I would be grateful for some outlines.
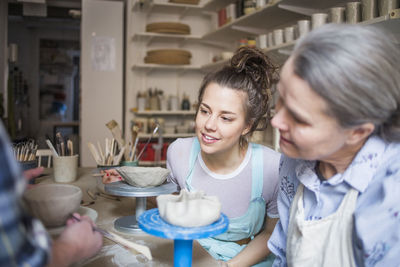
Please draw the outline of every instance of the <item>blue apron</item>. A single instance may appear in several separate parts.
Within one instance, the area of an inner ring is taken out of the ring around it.
[[[252,147],[252,158],[251,162],[252,166],[252,186],[251,201],[245,214],[239,217],[233,218],[229,218],[230,223],[227,232],[211,238],[201,239],[197,241],[216,259],[225,261],[229,260],[238,254],[247,245],[240,245],[231,241],[235,241],[251,237],[252,240],[256,234],[259,233],[263,225],[265,217],[266,202],[262,196],[263,180],[263,153],[261,145],[251,143]],[[200,152],[200,145],[198,139],[194,138],[191,150],[189,165],[189,173],[186,179],[186,188],[190,191],[196,190],[192,187],[193,170],[199,154]],[[253,266],[261,267],[272,266],[274,258],[272,252],[265,260]]]

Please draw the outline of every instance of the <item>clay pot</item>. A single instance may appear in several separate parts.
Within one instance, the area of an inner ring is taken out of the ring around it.
[[[121,175],[126,182],[131,185],[137,187],[152,187],[160,185],[164,183],[170,171],[167,169],[159,167],[141,167],[123,166],[116,169]]]
[[[80,206],[82,196],[82,192],[80,188],[76,186],[65,184],[47,184],[45,185],[39,185],[30,189],[25,192],[24,197],[27,205],[33,216],[34,216],[41,220],[46,227],[54,227],[64,225],[66,221],[72,213],[76,212]]]

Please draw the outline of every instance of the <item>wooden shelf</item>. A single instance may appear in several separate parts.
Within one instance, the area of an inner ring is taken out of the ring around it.
[[[195,40],[197,41],[201,39],[201,36],[188,35],[180,34],[175,34],[157,33],[145,32],[141,32],[139,33],[135,33],[132,38],[133,41],[144,41],[148,42],[160,40],[180,41]]]
[[[283,9],[279,8],[277,3],[272,4],[268,4],[252,13],[247,15],[242,16],[227,24],[215,30],[204,35],[202,39],[224,42],[231,42],[236,41],[243,37],[256,36],[263,33],[266,33],[277,27],[283,27],[291,23],[294,24],[298,20],[302,19],[306,16]]]
[[[139,111],[135,111],[132,107],[131,112],[132,112],[137,115],[144,116],[151,116],[155,115],[157,116],[164,115],[168,116],[179,115],[195,115],[196,111],[194,110],[173,110],[165,111],[157,110]]]
[[[169,13],[181,13],[190,10],[198,11],[196,10],[202,10],[202,6],[198,5],[186,4],[173,3],[157,1],[143,1],[146,3],[144,3],[141,8],[140,1],[136,0],[133,6],[133,11],[140,11],[151,12],[158,13],[156,12]]]
[[[213,11],[215,12],[227,6],[232,3],[237,2],[234,0],[209,0],[202,5],[202,9],[206,11]]]
[[[134,64],[132,67],[133,70],[157,70],[155,69],[162,70],[174,70],[172,71],[181,70],[187,70],[185,71],[192,70],[199,70],[201,69],[200,66],[186,65],[173,65],[153,64],[148,64],[143,63],[139,64]]]

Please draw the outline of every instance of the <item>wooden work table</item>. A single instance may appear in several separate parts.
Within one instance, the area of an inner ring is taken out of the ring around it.
[[[96,222],[97,226],[116,233],[127,239],[149,247],[153,257],[153,261],[147,261],[143,255],[134,255],[120,246],[104,238],[103,247],[99,253],[90,259],[73,266],[91,266],[95,267],[116,266],[122,267],[127,266],[173,266],[173,240],[159,238],[145,233],[135,234],[127,234],[116,231],[113,225],[114,220],[122,216],[133,215],[135,207],[135,198],[119,197],[118,198],[103,194],[95,194],[102,190],[98,186],[101,177],[94,177],[92,173],[96,173],[96,168],[79,168],[78,173],[78,179],[71,184],[78,186],[82,189],[82,195],[83,205],[87,205],[86,207],[96,210],[98,214]],[[198,242],[193,241],[193,256],[192,263],[194,267],[207,267],[218,266],[217,262],[200,246]],[[36,179],[36,184],[41,184],[54,183],[52,169],[45,169],[44,176]],[[96,195],[96,199],[93,200],[88,193],[88,190]]]

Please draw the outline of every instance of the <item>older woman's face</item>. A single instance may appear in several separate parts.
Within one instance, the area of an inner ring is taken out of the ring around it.
[[[278,85],[279,99],[276,108],[276,114],[271,122],[273,127],[279,129],[280,135],[280,145],[281,151],[289,157],[306,159],[307,160],[326,160],[340,158],[342,154],[346,149],[346,141],[349,135],[348,130],[343,129],[333,117],[326,115],[326,102],[310,88],[307,82],[303,80],[293,73],[292,61],[290,58],[285,64],[281,73],[281,79]]]

